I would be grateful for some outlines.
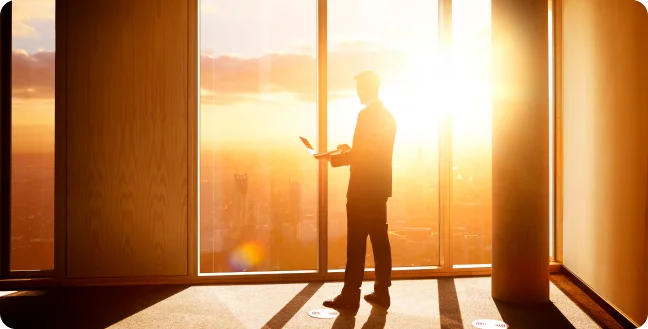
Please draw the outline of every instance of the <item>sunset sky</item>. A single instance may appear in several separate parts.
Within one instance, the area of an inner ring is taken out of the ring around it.
[[[437,50],[437,1],[423,0],[375,1],[367,0],[329,0],[329,53],[328,57],[330,145],[350,142],[357,113],[362,108],[354,94],[354,76],[362,70],[372,69],[381,75],[383,84],[381,95],[387,106],[395,115],[399,128],[398,141],[405,143],[435,141],[437,116],[443,111],[450,110],[456,117],[455,129],[470,132],[476,139],[490,134],[490,0],[453,0],[455,46],[451,58],[444,65],[452,70],[452,77],[443,83],[439,82],[440,55]],[[246,140],[267,143],[268,139],[298,141],[295,135],[303,135],[315,142],[317,133],[315,97],[316,93],[316,1],[290,0],[202,0],[200,29],[201,51],[201,130],[203,144]],[[13,45],[14,151],[44,151],[53,149],[54,33],[54,0],[21,0],[14,3]]]

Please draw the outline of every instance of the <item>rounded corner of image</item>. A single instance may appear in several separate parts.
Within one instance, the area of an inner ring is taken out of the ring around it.
[[[2,14],[2,16],[5,12],[5,10],[11,10],[11,5],[7,6],[9,3],[10,5],[12,1],[10,0],[0,0],[0,14]]]

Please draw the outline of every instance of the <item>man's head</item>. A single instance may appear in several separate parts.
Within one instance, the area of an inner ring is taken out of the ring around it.
[[[357,93],[361,103],[364,105],[367,105],[378,98],[379,91],[380,85],[380,77],[371,71],[364,71],[359,74],[355,77],[356,83],[356,87]]]

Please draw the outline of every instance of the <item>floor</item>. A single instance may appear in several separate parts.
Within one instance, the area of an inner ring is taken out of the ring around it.
[[[194,286],[151,286],[72,288],[56,291],[29,291],[13,293],[0,298],[0,315],[4,323],[11,328],[139,328],[261,328],[265,329],[290,328],[335,328],[339,329],[362,328],[473,328],[472,321],[479,319],[492,319],[503,320],[513,328],[623,328],[563,275],[552,275],[551,294],[552,303],[532,308],[524,308],[494,302],[490,296],[490,277],[452,278],[394,281],[391,291],[392,307],[386,312],[363,302],[356,315],[343,313],[335,319],[317,319],[309,316],[308,311],[321,308],[322,301],[336,295],[342,287],[342,282],[289,284]],[[362,292],[371,292],[372,282],[365,281]]]

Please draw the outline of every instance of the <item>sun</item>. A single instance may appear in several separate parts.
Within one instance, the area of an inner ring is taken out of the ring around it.
[[[484,31],[473,31],[471,38],[465,37],[445,51],[420,36],[418,41],[410,41],[401,45],[407,56],[407,61],[395,74],[385,77],[380,96],[396,118],[398,126],[398,139],[403,142],[422,141],[432,141],[438,138],[438,130],[446,116],[451,117],[453,130],[457,131],[456,138],[470,140],[490,132],[491,126],[492,88],[490,46],[489,39],[483,40]],[[464,31],[463,36],[470,36],[472,31]]]

